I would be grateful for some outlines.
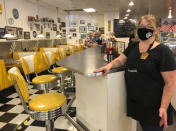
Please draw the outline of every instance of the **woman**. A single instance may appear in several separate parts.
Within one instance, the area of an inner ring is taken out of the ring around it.
[[[167,128],[167,125],[171,124],[172,120],[171,106],[170,103],[173,92],[176,79],[176,65],[173,54],[168,47],[164,45],[159,43],[159,39],[157,30],[156,25],[156,20],[154,16],[150,15],[146,15],[140,18],[138,29],[137,32],[140,40],[139,42],[131,45],[117,58],[110,63],[105,66],[95,70],[97,72],[103,71],[105,76],[110,70],[112,68],[123,66],[126,64],[127,68],[125,72],[125,77],[127,93],[127,115],[140,122],[140,124],[144,131],[161,131]]]

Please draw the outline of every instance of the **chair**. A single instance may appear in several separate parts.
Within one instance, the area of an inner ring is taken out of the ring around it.
[[[56,86],[57,84],[57,79],[55,75],[48,74],[46,75],[39,75],[38,77],[38,73],[42,72],[42,71],[46,70],[46,66],[41,53],[37,53],[34,55],[27,56],[20,58],[20,61],[27,81],[29,85],[30,83],[31,85],[31,83],[40,90],[43,90],[45,94],[46,93],[50,91],[48,90]],[[32,74],[33,73],[37,74],[35,75],[37,76],[32,79],[32,83],[30,80],[30,74]]]
[[[0,91],[5,89],[11,86],[12,86],[13,82],[12,81],[7,73],[5,65],[4,60],[0,60]]]
[[[75,48],[74,46],[68,46],[70,56],[71,55],[73,54],[76,53]]]
[[[40,121],[45,121],[46,129],[46,131],[54,131],[54,120],[60,116],[65,114],[66,112],[66,98],[63,94],[59,93],[51,93],[41,94],[34,97],[30,100],[29,99],[29,94],[27,85],[25,81],[18,68],[16,67],[12,67],[8,72],[10,76],[14,81],[15,88],[20,98],[22,104],[26,112],[31,115],[33,119]],[[66,115],[68,115],[67,113]]]
[[[53,47],[49,48],[40,48],[40,52],[43,52],[52,51],[55,55],[56,60],[59,60],[60,58],[59,52],[59,48],[58,47],[54,48],[56,47]]]
[[[51,68],[52,65],[56,63],[56,62],[54,58],[54,54],[51,52],[46,52],[44,53],[43,51],[43,56],[48,68],[49,72],[54,73],[57,77],[58,79],[59,77],[60,81],[61,92],[65,94],[64,81],[66,77],[67,76],[71,76],[71,72],[66,68],[62,67],[56,67],[52,69]]]

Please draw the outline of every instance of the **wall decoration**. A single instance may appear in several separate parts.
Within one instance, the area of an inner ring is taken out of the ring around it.
[[[85,26],[80,26],[79,28],[79,32],[82,33],[87,33],[87,27]]]
[[[57,18],[57,23],[60,23],[61,22],[61,18]]]
[[[67,31],[64,29],[62,29],[62,32],[65,33]]]
[[[108,30],[110,33],[111,29],[111,20],[108,20]]]
[[[39,31],[40,31],[40,24],[35,24],[36,30]]]
[[[85,24],[85,20],[80,20],[80,24]]]
[[[87,26],[91,26],[91,25],[90,21],[88,24],[87,22]]]
[[[28,22],[32,22],[35,21],[35,17],[33,16],[28,16]]]
[[[90,31],[94,31],[94,26],[88,26],[88,30]]]
[[[57,31],[57,25],[55,24],[53,24],[53,31]]]
[[[59,25],[59,29],[61,32],[62,27],[63,26]]]
[[[18,39],[23,39],[23,28],[17,28],[17,33]]]
[[[0,28],[0,39],[6,39],[4,38],[5,32],[5,28]]]
[[[49,39],[50,39],[50,32],[46,32],[46,38]]]
[[[8,23],[11,25],[15,24],[14,23],[14,19],[12,18],[8,18]]]
[[[0,3],[0,13],[2,13],[2,5]]]
[[[72,26],[77,26],[77,22],[75,21],[71,21],[70,24]]]
[[[37,36],[37,32],[35,31],[33,31],[33,37],[36,38]]]
[[[41,26],[41,34],[43,34],[43,26]]]
[[[76,28],[70,28],[70,30],[68,31],[72,32],[76,32]]]
[[[18,39],[17,34],[17,28],[15,27],[5,26],[5,34],[10,34],[14,36],[15,37],[9,38],[5,38],[8,40],[17,40]]]
[[[96,30],[98,30],[98,27],[96,27]]]
[[[24,32],[24,39],[30,39],[30,32]]]
[[[80,34],[81,39],[85,39],[86,38],[86,34]]]
[[[56,36],[61,34],[60,33],[59,31],[56,31]]]
[[[100,27],[102,28],[99,28],[99,31],[102,33],[100,34],[104,34],[104,27]]]
[[[61,27],[65,27],[65,22],[61,22]]]
[[[75,33],[73,33],[72,36],[75,37],[78,35]]]
[[[12,13],[14,18],[17,19],[19,18],[19,13],[17,9],[15,8],[13,8]]]

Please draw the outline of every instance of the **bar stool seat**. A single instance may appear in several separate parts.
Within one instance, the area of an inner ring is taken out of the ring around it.
[[[32,79],[32,82],[35,84],[45,84],[46,83],[53,82],[57,79],[55,75],[40,75],[42,76],[38,76]]]
[[[48,94],[43,94],[36,96],[33,98],[32,99],[29,103],[29,107],[31,110],[38,111],[48,111],[56,109],[59,107],[63,106],[66,102],[66,98],[63,94],[57,93],[46,93]]]
[[[56,73],[61,73],[68,72],[70,71],[66,68],[62,67],[58,67],[51,70],[53,71],[51,72]]]

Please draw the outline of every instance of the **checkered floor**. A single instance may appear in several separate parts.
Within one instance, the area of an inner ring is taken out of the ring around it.
[[[19,129],[20,125],[22,125],[20,130],[25,131],[45,131],[45,122],[41,121],[37,121],[30,118],[30,116],[26,113],[25,112],[18,96],[13,86],[9,88],[0,92],[0,131],[13,131]],[[61,116],[55,120],[55,131],[77,131],[75,128],[65,117]],[[41,94],[42,92],[36,89],[34,89],[31,85],[29,88],[30,98],[31,98],[37,95],[37,94]],[[76,110],[76,107],[71,107],[70,112],[71,112],[70,114],[74,119],[76,113],[72,110]],[[55,88],[50,91],[51,92],[56,92],[57,90],[57,88]],[[66,100],[69,101],[70,99]]]

